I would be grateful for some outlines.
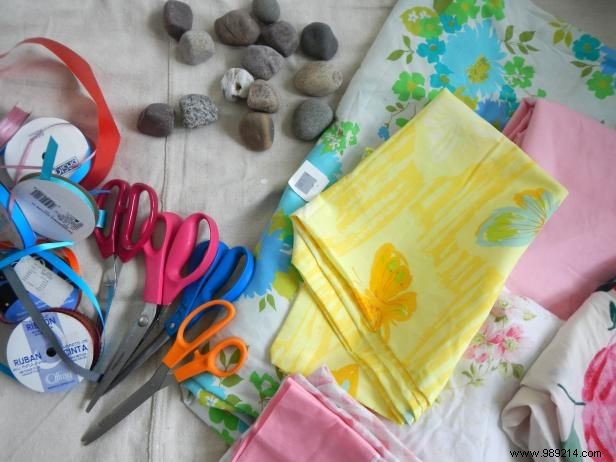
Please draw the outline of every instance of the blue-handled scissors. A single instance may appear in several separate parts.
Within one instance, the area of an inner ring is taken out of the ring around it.
[[[132,372],[139,367],[173,338],[174,338],[182,322],[194,308],[215,299],[220,299],[233,302],[242,294],[248,285],[253,275],[255,266],[254,257],[248,249],[241,246],[230,248],[223,242],[219,242],[216,256],[211,267],[202,277],[185,288],[183,292],[180,304],[175,312],[166,316],[159,317],[149,330],[141,345],[129,359],[126,365],[114,380],[108,389],[112,389]],[[209,245],[209,241],[205,241],[197,245],[189,261],[189,271],[201,261]],[[243,267],[234,284],[221,295],[216,295],[229,283],[243,260]],[[192,327],[207,312],[217,311],[209,310],[201,313],[193,318],[186,328]]]

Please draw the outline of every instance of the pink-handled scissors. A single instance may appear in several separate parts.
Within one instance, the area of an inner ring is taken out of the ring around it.
[[[104,210],[107,202],[107,196],[117,189],[116,197],[112,204],[111,212],[107,211],[106,228],[95,228],[94,233],[94,238],[102,257],[105,258],[103,276],[98,293],[98,297],[105,316],[108,314],[123,264],[133,258],[143,247],[153,234],[158,212],[158,197],[151,187],[142,183],[136,183],[130,186],[125,180],[111,180],[103,185],[103,190],[108,191],[108,194],[100,194],[96,199],[97,207]],[[144,191],[147,195],[151,206],[148,215],[135,242],[131,239],[137,222],[137,215],[139,211],[139,198]]]
[[[107,194],[100,194],[97,198],[97,206],[101,209],[106,211],[107,216],[105,228],[97,228],[93,233],[101,255],[104,259],[104,269],[98,293],[98,298],[105,320],[109,321],[112,302],[115,295],[120,274],[123,264],[132,259],[141,250],[151,237],[154,230],[158,211],[158,198],[156,193],[150,186],[140,183],[129,185],[125,180],[113,179],[102,185]],[[149,203],[149,212],[142,225],[136,239],[132,239],[139,212],[140,196],[145,193]],[[108,352],[113,345],[111,332],[105,328],[103,341],[106,346],[104,352]],[[98,361],[97,369],[104,367],[106,357],[102,354]],[[110,205],[110,209],[105,208]]]
[[[168,307],[184,288],[204,275],[213,262],[217,252],[219,240],[218,228],[214,220],[206,214],[200,213],[192,214],[183,221],[178,215],[164,212],[157,215],[156,220],[162,222],[165,229],[161,245],[157,249],[153,242],[153,236],[144,244],[143,249],[145,257],[146,279],[144,289],[144,307],[129,324],[129,330],[115,354],[97,387],[86,409],[88,413],[100,397],[104,394],[146,334],[148,330],[163,308]],[[198,243],[199,235],[199,226],[202,221],[206,222],[209,228],[209,235],[210,244],[198,266],[186,276],[182,276],[182,270],[187,264]]]

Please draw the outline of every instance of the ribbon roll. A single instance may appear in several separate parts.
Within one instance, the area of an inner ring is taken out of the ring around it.
[[[82,57],[66,46],[56,41],[41,37],[27,38],[20,42],[7,52],[0,54],[0,59],[4,58],[13,50],[20,45],[31,44],[43,46],[61,60],[80,82],[89,94],[97,106],[98,122],[98,136],[95,143],[96,147],[95,155],[92,161],[92,167],[82,182],[83,186],[88,189],[94,188],[103,181],[111,168],[120,142],[120,135],[112,115],[90,66]]]

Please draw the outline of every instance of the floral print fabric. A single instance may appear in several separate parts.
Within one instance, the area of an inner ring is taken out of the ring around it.
[[[478,460],[495,461],[507,459],[510,450],[516,449],[500,426],[500,414],[504,406],[514,395],[524,374],[555,334],[563,322],[530,299],[503,292],[493,306],[488,317],[466,351],[436,403],[415,423],[398,431],[401,438],[423,461],[447,460],[454,453],[456,460]]]
[[[522,98],[531,95],[548,96],[609,125],[616,125],[614,86],[616,75],[616,52],[603,44],[577,42],[587,34],[539,9],[527,0],[459,0],[435,4],[432,0],[399,0],[344,94],[336,111],[336,121],[320,138],[306,159],[327,176],[330,185],[352,170],[357,163],[403,126],[443,88],[447,88],[498,129],[504,126]],[[290,265],[293,242],[293,231],[289,216],[306,202],[287,186],[278,207],[257,248],[256,274],[244,296],[237,302],[238,314],[226,333],[251,339],[249,360],[237,377],[224,383],[216,378],[191,381],[184,386],[185,397],[191,408],[230,442],[259,414],[279,385],[281,376],[271,364],[268,351],[297,291],[298,276]],[[456,59],[455,53],[458,34],[474,42]],[[355,374],[350,368],[337,373],[340,378]],[[468,64],[469,73],[455,74]],[[485,55],[472,52],[476,45]]]
[[[515,444],[522,448],[539,451],[543,461],[616,461],[616,436],[613,430],[616,425],[616,315],[616,291],[594,292],[566,322],[529,370],[522,381],[522,386],[504,409],[502,415],[502,427]],[[544,448],[561,449],[557,452],[542,453]]]

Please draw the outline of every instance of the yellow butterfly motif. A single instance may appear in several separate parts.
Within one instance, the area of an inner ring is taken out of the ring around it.
[[[334,378],[339,385],[348,393],[352,396],[357,396],[357,392],[359,377],[359,366],[356,364],[350,364],[335,370],[331,371]]]
[[[372,266],[370,278],[370,286],[360,298],[360,305],[364,314],[364,318],[369,329],[375,332],[382,330],[383,339],[387,342],[390,336],[390,324],[395,325],[400,322],[409,320],[416,309],[416,292],[407,291],[411,284],[412,276],[406,258],[390,243],[385,243],[376,252]]]

